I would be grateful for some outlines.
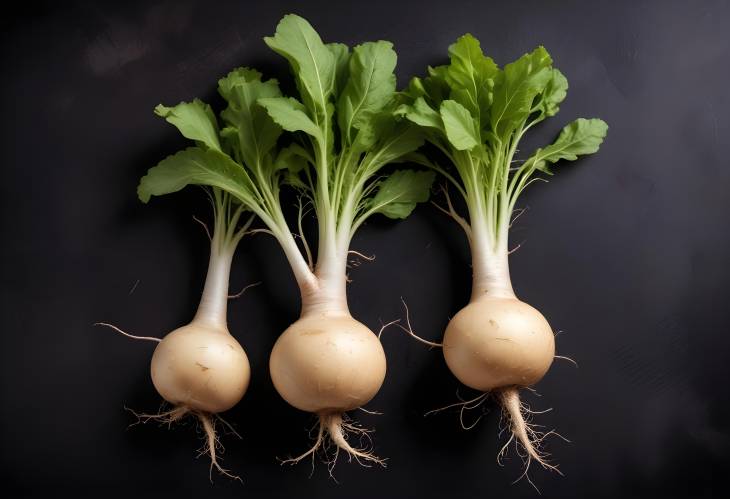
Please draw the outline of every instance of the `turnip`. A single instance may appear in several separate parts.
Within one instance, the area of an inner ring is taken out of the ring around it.
[[[234,477],[219,465],[216,450],[219,444],[215,428],[219,413],[229,410],[241,400],[247,389],[250,378],[250,365],[245,351],[229,332],[226,319],[230,270],[233,256],[240,240],[251,223],[251,218],[239,228],[239,221],[246,208],[228,193],[214,186],[211,190],[211,199],[214,210],[214,221],[212,235],[207,230],[210,240],[210,258],[202,296],[196,314],[190,323],[171,332],[162,338],[132,336],[109,324],[101,323],[133,338],[158,342],[151,361],[151,378],[158,393],[172,406],[171,410],[155,414],[137,414],[143,421],[154,420],[170,423],[177,421],[189,414],[198,419],[206,436],[205,449],[211,460],[211,472],[214,466],[222,473]],[[200,151],[220,150],[216,124],[209,107],[197,100],[190,103],[183,103],[171,108],[159,105],[155,111],[179,129],[185,137],[199,142]],[[150,197],[148,177],[142,177],[138,190],[140,199],[146,203]],[[158,168],[174,167],[178,160],[174,155],[159,163]]]
[[[175,191],[190,183],[222,188],[258,216],[266,228],[257,230],[274,236],[285,253],[301,292],[301,316],[279,337],[270,356],[270,372],[275,389],[291,406],[318,415],[319,433],[313,446],[301,456],[284,462],[295,462],[318,451],[328,440],[358,460],[382,463],[369,449],[361,449],[347,441],[348,431],[363,434],[364,430],[347,419],[346,412],[362,406],[372,399],[384,381],[387,361],[381,344],[371,330],[350,315],[346,296],[348,248],[355,231],[376,212],[395,219],[407,217],[419,202],[427,201],[435,172],[403,170],[385,172],[382,168],[416,150],[424,141],[420,129],[394,114],[399,98],[395,90],[396,55],[389,41],[367,42],[352,49],[337,43],[324,44],[310,24],[299,16],[287,15],[278,24],[275,36],[264,38],[268,46],[288,60],[295,78],[300,99],[282,96],[276,80],[262,80],[262,75],[253,69],[237,68],[219,82],[219,93],[228,104],[221,114],[225,126],[220,132],[224,149],[192,147],[175,155],[173,163],[159,165],[149,171],[144,185],[148,195]],[[280,187],[291,186],[300,193],[297,240],[290,229],[281,206]],[[315,262],[302,229],[303,206],[310,205],[316,215],[318,227],[318,249]],[[289,143],[280,148],[285,130]]]
[[[468,33],[449,47],[450,64],[429,69],[428,77],[413,79],[404,94],[409,100],[397,112],[424,129],[429,142],[439,149],[451,166],[445,168],[432,159],[421,156],[413,158],[441,173],[462,196],[468,209],[468,220],[458,215],[445,190],[448,203],[443,210],[457,221],[468,237],[472,256],[473,279],[471,301],[450,320],[443,339],[443,353],[449,369],[464,384],[479,391],[492,393],[502,406],[510,425],[512,436],[524,453],[527,468],[532,460],[555,470],[538,446],[545,435],[525,422],[526,407],[520,402],[519,389],[532,386],[543,378],[555,357],[555,342],[552,328],[540,312],[517,298],[511,284],[508,263],[508,232],[517,198],[530,183],[540,179],[535,173],[551,174],[547,164],[596,152],[607,133],[607,125],[599,119],[578,119],[565,127],[553,144],[537,150],[524,161],[515,161],[519,141],[529,129],[558,112],[558,106],[566,96],[567,80],[553,65],[550,55],[542,46],[500,69],[491,58],[484,55],[477,40]],[[469,408],[485,399],[483,395],[462,405]]]

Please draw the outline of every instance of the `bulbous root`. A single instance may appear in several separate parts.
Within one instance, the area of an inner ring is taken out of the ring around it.
[[[350,462],[353,458],[362,466],[369,467],[371,462],[386,467],[385,459],[375,456],[370,449],[353,447],[347,440],[349,435],[353,434],[372,443],[369,435],[373,430],[365,429],[345,420],[342,413],[318,414],[317,433],[313,446],[303,454],[294,458],[281,460],[281,464],[296,464],[311,455],[313,460],[316,453],[320,448],[326,451],[331,443],[335,445],[335,453],[332,459],[326,459],[331,474],[340,450],[347,452]]]
[[[192,409],[185,406],[177,406],[172,409],[153,414],[142,413],[138,413],[128,408],[125,408],[137,417],[138,421],[133,424],[146,423],[152,421],[167,425],[169,428],[173,423],[180,422],[185,416],[189,415],[197,419],[201,426],[204,434],[204,446],[200,451],[199,455],[208,455],[211,460],[209,474],[210,479],[212,482],[212,472],[214,468],[220,473],[233,479],[241,481],[240,477],[231,473],[220,465],[219,460],[219,456],[224,450],[219,438],[216,429],[216,424],[219,422],[223,424],[235,435],[239,438],[241,438],[239,434],[229,424],[218,415]]]
[[[542,432],[537,430],[526,420],[525,415],[532,413],[520,400],[518,388],[514,386],[498,390],[495,394],[503,409],[503,414],[509,422],[509,428],[511,432],[511,437],[498,453],[497,461],[501,464],[501,460],[511,442],[516,441],[518,452],[525,461],[525,468],[523,473],[516,481],[526,476],[530,465],[533,460],[537,462],[544,468],[562,474],[556,465],[551,464],[548,460],[549,454],[539,448],[546,437],[553,435],[563,438],[554,431]]]

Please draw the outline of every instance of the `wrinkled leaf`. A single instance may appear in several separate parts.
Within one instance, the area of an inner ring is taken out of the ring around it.
[[[553,116],[559,111],[559,104],[566,98],[568,87],[568,82],[564,75],[557,69],[552,69],[551,77],[544,90],[540,104],[540,108],[548,117]]]
[[[164,118],[178,129],[184,137],[203,144],[210,149],[215,149],[220,151],[221,148],[218,136],[218,128],[216,118],[209,105],[205,104],[200,99],[196,99],[192,102],[184,102],[172,107],[167,107],[161,104],[155,108],[155,113]]]
[[[264,157],[272,150],[281,134],[281,127],[274,122],[257,102],[259,99],[276,97],[281,95],[277,81],[272,79],[265,82],[261,80],[261,73],[247,68],[236,68],[218,82],[218,89],[221,96],[228,102],[228,106],[220,115],[228,125],[221,133],[221,137],[231,145],[239,148],[242,162],[250,168],[263,161]]]
[[[263,106],[274,121],[284,129],[291,132],[301,131],[317,138],[321,137],[320,130],[307,114],[305,106],[294,98],[288,97],[276,97],[274,98],[259,99],[259,104]]]

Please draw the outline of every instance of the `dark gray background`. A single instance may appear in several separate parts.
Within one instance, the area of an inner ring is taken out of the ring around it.
[[[311,417],[287,406],[274,391],[267,373],[267,355],[278,334],[298,315],[298,293],[279,247],[266,235],[245,239],[233,268],[232,289],[257,280],[264,283],[230,305],[230,329],[249,353],[253,370],[252,386],[241,404],[226,415],[244,438],[225,437],[225,465],[244,477],[244,486],[216,475],[210,485],[206,459],[194,459],[200,442],[193,425],[167,430],[153,425],[126,427],[135,420],[122,406],[154,411],[160,402],[147,374],[152,348],[90,325],[104,319],[141,335],[161,335],[191,319],[207,265],[207,240],[190,216],[210,217],[203,194],[195,188],[142,205],[135,197],[136,180],[152,165],[185,144],[176,131],[151,113],[154,106],[200,96],[219,106],[214,82],[234,66],[251,65],[288,82],[286,66],[262,41],[283,14],[294,11],[310,19],[326,41],[358,42],[381,38],[395,42],[400,83],[445,59],[448,44],[469,30],[501,65],[544,43],[571,84],[560,114],[535,132],[533,145],[551,139],[563,124],[579,116],[604,118],[612,128],[599,154],[576,163],[560,165],[550,183],[533,186],[520,204],[530,208],[512,231],[512,244],[525,243],[510,259],[517,295],[541,310],[558,331],[558,353],[578,359],[580,369],[558,361],[538,387],[542,397],[524,394],[535,409],[555,408],[537,420],[573,440],[572,445],[553,438],[548,446],[566,477],[536,469],[530,474],[546,498],[713,497],[727,485],[730,407],[728,400],[730,312],[728,308],[730,175],[727,153],[730,65],[730,4],[721,1],[673,2],[283,2],[261,2],[208,2],[43,6],[29,3],[16,15],[4,14],[0,60],[2,65],[1,302],[3,319],[0,370],[0,488],[14,495],[45,496],[56,492],[97,497],[331,497],[537,497],[526,481],[511,485],[521,468],[514,454],[503,469],[496,465],[498,413],[493,406],[473,431],[462,431],[455,411],[424,418],[425,411],[453,402],[458,385],[440,356],[394,330],[383,335],[389,370],[383,389],[367,407],[385,412],[384,416],[355,415],[367,426],[376,428],[376,452],[389,458],[387,469],[365,469],[340,459],[330,480],[325,465],[280,467],[275,458],[304,451]],[[378,258],[353,270],[349,291],[352,314],[373,328],[401,315],[400,295],[410,304],[415,330],[424,337],[439,338],[447,321],[469,299],[469,249],[457,226],[428,205],[400,224],[375,219],[359,232],[352,247]]]

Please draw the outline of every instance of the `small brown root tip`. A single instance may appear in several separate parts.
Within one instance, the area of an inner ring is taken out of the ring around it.
[[[497,391],[497,396],[507,417],[512,435],[510,439],[500,451],[497,458],[500,463],[509,443],[514,439],[518,446],[518,454],[521,449],[524,453],[525,469],[517,481],[525,477],[532,483],[527,475],[530,465],[533,460],[537,462],[544,468],[562,475],[557,466],[548,462],[549,455],[539,449],[544,438],[555,432],[542,433],[536,430],[525,419],[523,413],[525,409],[520,401],[518,390],[515,386]]]

